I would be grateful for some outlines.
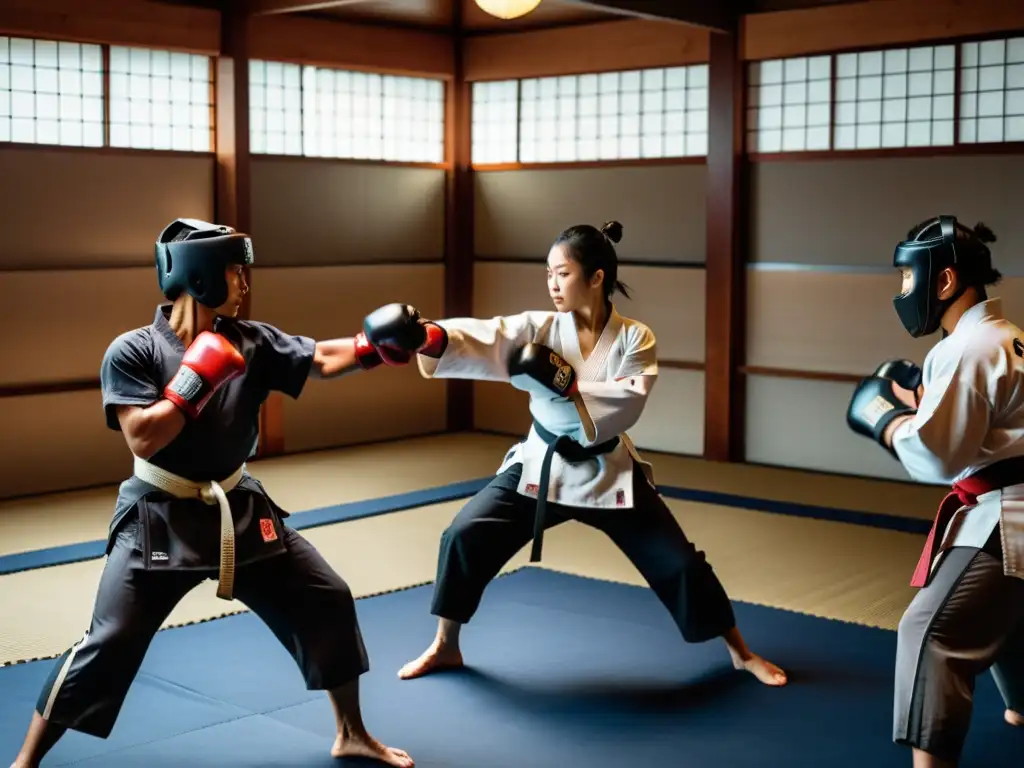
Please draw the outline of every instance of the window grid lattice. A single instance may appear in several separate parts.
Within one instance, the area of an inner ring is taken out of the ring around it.
[[[519,80],[488,82],[474,82],[472,86],[472,163],[480,165],[518,162]]]
[[[305,154],[309,156],[409,162],[440,163],[444,161],[444,84],[441,80],[326,69],[309,66],[303,68],[303,133]]]
[[[524,163],[639,159],[706,155],[707,150],[708,106],[708,65],[695,66],[528,79],[520,82],[519,160]]]
[[[99,147],[104,145],[103,61],[101,45],[4,37],[0,35],[0,142],[10,142],[73,146]]]
[[[267,154],[301,156],[303,152],[303,82],[301,65],[257,60],[250,60],[250,152],[254,154]]]
[[[964,143],[978,143],[1024,141],[1024,37],[961,44],[961,89],[959,142]]]
[[[832,56],[817,56],[755,62],[750,65],[749,74],[747,124],[747,152],[779,152],[825,150],[830,149],[831,112]]]
[[[884,50],[836,55],[834,148],[838,150],[915,147],[920,146],[948,146],[954,144],[955,46],[944,46]]]
[[[132,47],[110,46],[109,71],[110,146],[138,149],[208,152],[215,146],[212,62],[210,56]]]

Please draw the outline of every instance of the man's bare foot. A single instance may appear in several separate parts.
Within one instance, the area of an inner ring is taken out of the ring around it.
[[[788,679],[784,671],[774,664],[752,653],[746,659],[733,655],[733,663],[735,668],[745,670],[751,673],[761,682],[770,686],[783,686],[787,684]]]
[[[435,642],[419,657],[403,666],[398,673],[399,678],[405,680],[417,678],[436,671],[459,668],[463,666],[463,658],[459,648],[439,644]]]
[[[363,757],[377,760],[387,765],[397,768],[411,768],[415,764],[411,757],[403,750],[385,746],[367,734],[359,736],[350,735],[345,739],[339,733],[331,750],[331,758],[356,757]]]
[[[1024,715],[1021,714],[1011,709],[1005,709],[1004,718],[1007,723],[1013,726],[1020,727],[1024,727]]]

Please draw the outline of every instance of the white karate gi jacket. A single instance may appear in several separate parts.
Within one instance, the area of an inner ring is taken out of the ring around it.
[[[922,367],[924,392],[917,415],[897,428],[892,439],[893,450],[914,480],[951,484],[1003,459],[1024,455],[1024,332],[1004,318],[1001,299],[995,298],[977,304],[964,313],[953,331],[930,350]],[[942,550],[955,546],[983,547],[997,525],[1001,525],[1004,553],[1004,573],[1024,579],[1024,476],[1021,483],[980,495],[976,507],[961,507],[947,529]]]
[[[440,360],[418,354],[418,366],[423,377],[510,382],[507,361],[515,347],[530,342],[546,345],[564,358],[576,371],[579,393],[571,398],[531,393],[530,410],[533,420],[555,435],[568,435],[584,447],[600,444],[618,436],[620,442],[612,451],[581,463],[570,463],[555,454],[551,467],[548,501],[574,507],[632,508],[634,460],[640,465],[650,483],[654,484],[652,466],[642,459],[626,433],[639,419],[658,376],[655,336],[647,326],[622,316],[613,307],[606,325],[590,356],[584,362],[572,313],[536,311],[488,319],[459,318],[434,321],[448,333],[448,345]],[[536,498],[539,487],[541,464],[548,447],[532,426],[526,440],[511,447],[497,473],[521,462],[523,467],[518,493]]]

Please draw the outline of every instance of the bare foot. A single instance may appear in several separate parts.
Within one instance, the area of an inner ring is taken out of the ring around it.
[[[1004,715],[1005,721],[1009,724],[1018,727],[1024,726],[1024,715],[1021,714],[1011,709],[1006,709]]]
[[[735,669],[743,669],[751,673],[761,682],[770,686],[783,686],[787,684],[788,679],[784,671],[774,664],[754,654],[750,654],[748,658],[744,659],[734,656],[733,661]]]
[[[459,668],[463,666],[463,658],[459,648],[439,645],[435,641],[421,656],[402,667],[398,673],[399,678],[404,680],[417,678],[436,671]]]
[[[363,757],[377,760],[387,765],[397,768],[412,768],[414,762],[410,756],[403,750],[386,746],[366,734],[359,736],[350,735],[345,739],[339,733],[331,750],[331,758],[356,757]]]

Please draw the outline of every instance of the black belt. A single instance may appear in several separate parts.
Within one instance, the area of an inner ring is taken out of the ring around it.
[[[568,462],[579,463],[610,452],[619,444],[618,437],[590,447],[585,447],[565,434],[557,436],[547,430],[535,421],[533,427],[537,434],[548,446],[542,462],[539,484],[533,541],[530,562],[540,562],[547,512],[550,473],[553,457],[556,453]]]

